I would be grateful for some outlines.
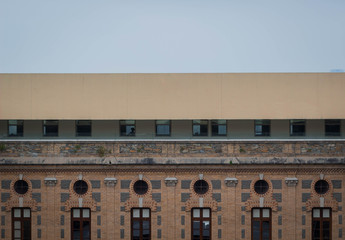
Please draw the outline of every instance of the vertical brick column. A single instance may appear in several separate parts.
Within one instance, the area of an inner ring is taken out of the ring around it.
[[[163,228],[162,239],[172,240],[180,238],[178,229],[179,223],[178,225],[179,219],[177,216],[179,216],[178,212],[180,212],[180,209],[178,209],[179,204],[176,203],[176,186],[178,181],[177,178],[173,177],[169,177],[165,179],[165,191],[162,191],[163,195],[164,202],[162,205],[162,211],[163,219],[164,223],[162,223]]]
[[[290,240],[296,240],[300,239],[298,233],[297,231],[296,233],[296,223],[298,222],[296,218],[296,188],[298,181],[298,179],[294,177],[290,177],[285,179],[285,182],[287,186],[287,194],[285,194],[285,198],[284,200],[288,203],[284,206],[287,206],[287,209],[283,209],[283,225],[285,226],[283,235],[283,239]]]

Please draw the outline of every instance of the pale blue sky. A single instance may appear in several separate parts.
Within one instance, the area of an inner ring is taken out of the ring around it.
[[[334,69],[345,69],[345,0],[339,0],[173,0],[57,0],[0,0],[0,73],[87,73],[202,72],[328,72]]]

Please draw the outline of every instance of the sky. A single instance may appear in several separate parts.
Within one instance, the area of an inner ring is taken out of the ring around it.
[[[320,72],[341,71],[345,70],[345,0],[339,0],[120,0],[0,0],[0,73],[139,73],[254,72]]]

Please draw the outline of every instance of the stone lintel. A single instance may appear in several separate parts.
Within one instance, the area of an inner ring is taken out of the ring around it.
[[[288,178],[289,177],[285,178],[285,183],[286,183],[288,187],[293,187],[297,186],[298,182],[298,179],[296,177],[292,177]]]
[[[238,180],[237,178],[233,178],[227,177],[224,181],[226,185],[226,186],[231,187],[236,187],[237,183],[238,185]]]
[[[57,182],[57,179],[54,177],[46,177],[44,180],[45,185],[50,186],[56,186]]]
[[[178,179],[175,177],[169,177],[165,178],[165,183],[167,187],[175,187],[177,185]]]
[[[116,184],[117,183],[117,179],[113,177],[114,178],[107,177],[109,178],[104,178],[104,182],[107,187],[114,187]]]

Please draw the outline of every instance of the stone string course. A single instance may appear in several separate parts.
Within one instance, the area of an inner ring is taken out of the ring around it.
[[[98,157],[184,157],[188,156],[197,157],[290,157],[343,157],[345,154],[345,141],[337,141],[303,142],[299,141],[293,142],[247,142],[192,142],[154,142],[148,140],[146,143],[133,141],[128,143],[124,142],[97,142],[93,141],[83,142],[34,142],[30,141],[6,142],[1,142],[4,147],[0,153],[0,157]]]

